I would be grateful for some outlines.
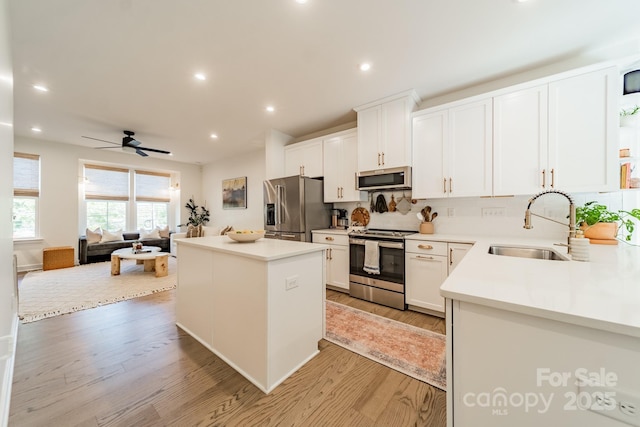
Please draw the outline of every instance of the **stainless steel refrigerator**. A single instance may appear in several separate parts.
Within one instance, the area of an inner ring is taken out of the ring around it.
[[[265,237],[270,238],[308,242],[312,242],[311,230],[330,228],[330,210],[332,205],[323,201],[323,181],[301,176],[292,176],[264,181],[264,219]]]

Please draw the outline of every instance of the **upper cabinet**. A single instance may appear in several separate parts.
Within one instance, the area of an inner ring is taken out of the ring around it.
[[[414,198],[429,198],[491,196],[492,112],[492,99],[488,98],[448,108],[425,110],[414,115],[413,122],[413,149],[412,194]]]
[[[324,202],[342,202],[367,201],[367,192],[356,190],[357,156],[357,151],[358,137],[357,130],[355,129],[333,135],[323,140],[324,170]]]
[[[414,91],[409,91],[358,107],[354,109],[357,113],[358,131],[358,171],[365,171],[406,166],[411,166],[411,114],[419,103],[420,99]]]
[[[615,191],[618,184],[617,143],[617,83],[619,76],[615,66],[581,73],[575,72],[509,88],[469,100],[464,100],[414,113],[413,126],[413,195],[417,198],[524,195],[533,194],[549,189],[557,189],[569,192]]]
[[[323,143],[322,138],[317,138],[310,140],[301,142],[286,146],[284,149],[285,163],[285,176],[290,176],[299,175],[314,178],[323,176]]]

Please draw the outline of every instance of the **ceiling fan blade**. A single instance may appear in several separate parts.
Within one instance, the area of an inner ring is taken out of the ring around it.
[[[136,152],[139,155],[145,157],[149,155],[143,151],[139,150],[141,149],[136,149],[135,153]]]
[[[112,144],[116,145],[120,145],[120,144],[109,141],[104,140],[96,138],[85,136],[80,136],[83,138],[90,139],[103,142]]]
[[[171,154],[171,152],[169,151],[157,149],[138,146],[139,147],[135,147],[139,150],[144,150],[158,153],[165,154]]]
[[[94,147],[94,149],[116,149],[120,147],[115,147],[107,146],[105,147]]]

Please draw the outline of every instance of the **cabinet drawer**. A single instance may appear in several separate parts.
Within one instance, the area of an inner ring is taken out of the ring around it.
[[[335,234],[323,233],[313,233],[313,237],[312,239],[313,243],[319,243],[336,245],[345,246],[349,246],[349,239],[348,235]]]
[[[429,241],[405,240],[405,251],[409,253],[428,254],[433,255],[437,255],[448,256],[447,242]]]

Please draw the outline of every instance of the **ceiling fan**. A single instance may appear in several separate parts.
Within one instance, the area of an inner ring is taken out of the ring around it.
[[[120,144],[96,138],[85,136],[81,136],[84,138],[104,142],[118,146],[125,150],[134,152],[139,155],[145,157],[149,155],[144,151],[146,151],[164,154],[171,154],[171,152],[163,150],[152,148],[144,147],[141,145],[142,143],[134,138],[135,132],[126,130],[123,130],[125,135],[122,140],[122,143]],[[105,147],[94,147],[97,149],[112,149],[118,147],[107,146]]]

